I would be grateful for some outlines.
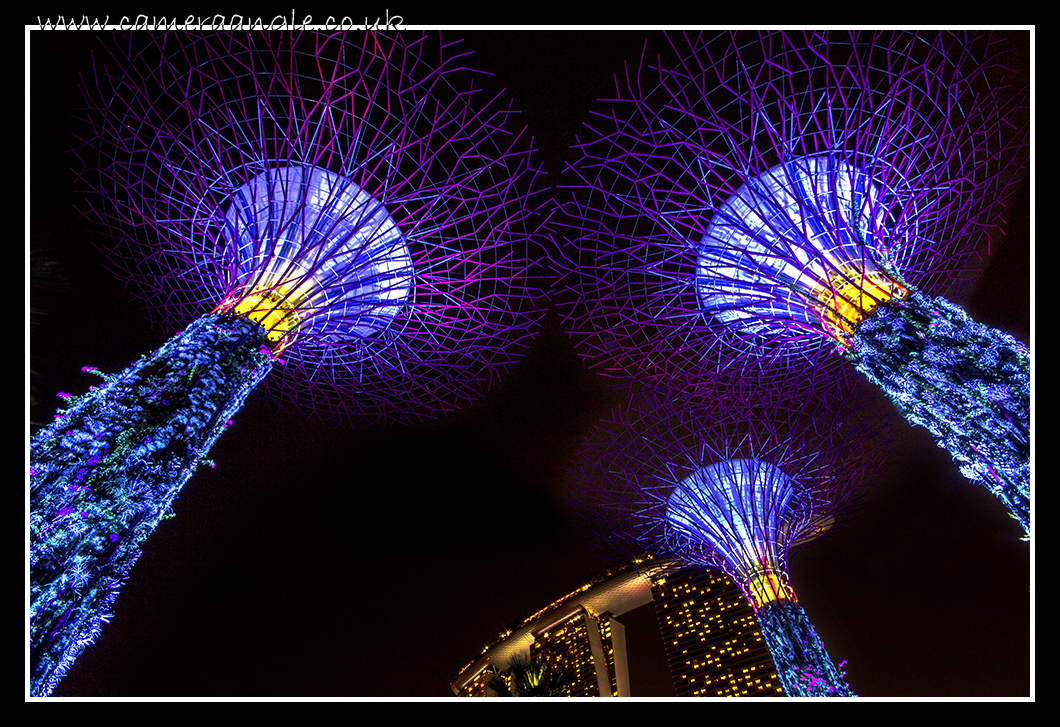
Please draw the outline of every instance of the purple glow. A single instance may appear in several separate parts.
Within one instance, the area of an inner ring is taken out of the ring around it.
[[[103,230],[100,246],[163,327],[176,330],[209,311],[251,311],[282,343],[284,363],[262,386],[311,417],[341,421],[416,420],[456,409],[475,399],[520,354],[541,313],[540,288],[530,270],[539,263],[536,248],[538,169],[512,110],[503,99],[485,94],[459,54],[436,36],[413,33],[234,33],[112,35],[85,90],[92,135],[79,174],[94,194],[86,215]]]
[[[856,389],[825,394],[814,381],[792,377],[768,389],[757,389],[745,374],[731,379],[718,376],[715,390],[650,390],[596,429],[578,454],[569,474],[569,497],[582,511],[600,546],[615,548],[622,557],[644,551],[720,568],[744,588],[749,570],[764,564],[786,573],[788,549],[811,541],[849,516],[891,448],[891,436],[878,395]]]
[[[804,524],[788,521],[789,514],[798,510],[791,505],[796,492],[790,479],[777,466],[751,459],[729,459],[698,469],[675,488],[667,501],[666,516],[671,549],[681,552],[709,550],[724,559],[729,568],[741,574],[738,583],[746,583],[754,570],[768,563],[778,563],[780,559],[776,551],[778,544],[789,544]]]
[[[221,233],[228,238],[220,246],[235,251],[238,261],[237,275],[246,293],[286,282],[294,290],[304,290],[308,299],[305,324],[297,329],[300,335],[363,338],[385,328],[400,312],[407,299],[413,273],[409,252],[400,231],[379,202],[347,180],[320,168],[303,166],[266,169],[234,192]]]
[[[590,122],[571,170],[565,218],[557,222],[557,234],[569,240],[561,257],[575,295],[565,310],[583,354],[607,373],[623,377],[712,376],[702,362],[748,355],[840,368],[834,332],[821,325],[822,315],[878,270],[902,286],[934,294],[950,294],[970,279],[969,265],[987,252],[1026,163],[1029,120],[1025,80],[1010,71],[1012,45],[996,34],[957,32],[742,32],[669,35],[675,60],[647,53],[641,67],[619,77],[616,98]]]

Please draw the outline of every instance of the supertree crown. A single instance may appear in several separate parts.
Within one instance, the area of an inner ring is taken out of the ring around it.
[[[889,262],[872,255],[865,240],[888,238],[881,195],[865,173],[830,154],[792,159],[781,164],[744,186],[717,210],[699,246],[696,281],[702,310],[752,340],[773,338],[785,324],[828,333],[841,342],[880,304],[907,295],[908,291],[880,268],[893,269]],[[763,286],[763,277],[777,287],[773,294]]]
[[[642,552],[724,572],[739,587],[754,610],[788,696],[852,696],[839,670],[832,662],[798,601],[788,570],[788,552],[831,531],[854,512],[885,452],[888,436],[877,406],[852,405],[855,397],[833,402],[803,396],[820,390],[814,387],[762,391],[734,378],[713,391],[655,391],[599,429],[582,450],[569,475],[570,498],[583,514],[597,544],[625,555]]]
[[[905,298],[911,288],[943,293],[967,275],[968,263],[988,247],[1025,160],[1027,137],[1026,90],[1004,64],[1015,60],[1011,44],[990,34],[853,31],[824,33],[741,32],[671,37],[671,50],[620,80],[617,98],[591,124],[571,171],[567,260],[579,301],[569,311],[587,354],[616,372],[643,371],[643,359],[667,358],[669,366],[697,367],[723,341],[739,350],[805,356],[836,349],[877,306]]]
[[[578,179],[566,208],[575,244],[568,247],[570,279],[576,292],[568,309],[584,354],[623,378],[711,377],[738,358],[753,358],[762,371],[799,367],[856,370],[882,388],[908,422],[928,429],[966,476],[993,491],[1030,534],[1030,350],[1010,335],[974,323],[963,310],[936,296],[968,275],[968,262],[987,249],[1026,161],[1028,122],[1026,85],[1004,65],[1018,59],[1019,44],[986,33],[856,31],[821,33],[726,33],[715,37],[673,36],[673,59],[648,63],[627,78],[611,113],[602,115],[571,171]]]
[[[298,336],[330,337],[333,341],[362,339],[383,330],[400,312],[407,299],[413,271],[408,248],[398,228],[381,204],[347,180],[317,167],[302,166],[267,169],[235,192],[220,234],[234,238],[223,243],[223,248],[237,251],[238,277],[246,282],[214,310],[242,314],[262,324],[281,351]]]
[[[117,274],[137,288],[155,320],[172,329],[208,312],[247,316],[263,325],[285,364],[266,383],[295,407],[327,420],[414,418],[468,402],[517,352],[537,319],[534,185],[537,174],[529,146],[499,97],[488,98],[452,47],[431,36],[375,33],[122,34],[85,84],[91,135],[78,150],[86,165],[80,176],[92,193],[88,216],[103,226],[102,246]]]
[[[568,491],[596,545],[622,556],[645,552],[723,570],[742,589],[750,602],[757,605],[788,592],[787,559],[790,548],[804,545],[851,518],[889,449],[890,429],[881,413],[880,400],[870,392],[849,390],[846,400],[822,396],[816,381],[789,379],[787,388],[756,388],[745,379],[718,377],[727,383],[718,390],[673,387],[646,391],[631,398],[632,405],[618,411],[592,434],[570,470]]]
[[[335,419],[410,418],[453,408],[479,393],[496,368],[509,362],[536,318],[531,252],[532,186],[537,173],[519,133],[507,130],[509,111],[462,82],[456,54],[427,36],[253,32],[206,34],[165,32],[121,34],[107,38],[114,64],[100,62],[84,85],[92,134],[78,150],[86,165],[80,175],[92,194],[89,215],[109,236],[103,244],[119,275],[136,285],[159,319],[182,329],[158,349],[75,400],[31,440],[31,695],[47,696],[86,645],[96,637],[145,542],[255,387],[278,369],[280,387],[295,405]]]
[[[731,563],[730,570],[740,572],[737,579],[756,606],[781,598],[794,598],[794,592],[785,587],[785,580],[775,572],[775,564],[783,560],[771,552],[779,545],[792,542],[787,531],[798,530],[798,525],[788,515],[808,511],[792,501],[796,494],[790,479],[777,466],[752,458],[748,459],[727,459],[698,469],[675,488],[668,499],[666,511],[667,533],[670,548],[688,558],[702,558],[704,553],[710,553],[708,561]]]

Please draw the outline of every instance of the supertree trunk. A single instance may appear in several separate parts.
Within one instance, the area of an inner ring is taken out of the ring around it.
[[[566,268],[576,271],[579,290],[569,307],[586,351],[620,377],[711,379],[715,368],[744,357],[753,366],[779,373],[790,367],[846,375],[844,357],[887,392],[910,423],[923,425],[952,456],[965,476],[996,493],[1029,534],[1029,347],[969,320],[960,310],[933,296],[966,284],[969,267],[997,239],[1027,163],[1030,106],[1025,75],[1019,69],[1028,38],[1020,32],[1007,39],[990,32],[831,32],[772,32],[671,36],[677,66],[644,64],[642,76],[629,75],[613,113],[600,113],[598,137],[581,146],[585,157],[570,168],[582,177],[567,208],[576,241]]]
[[[805,612],[797,602],[789,599],[780,599],[764,604],[757,612],[758,620],[786,694],[790,697],[849,697],[856,696],[846,683],[841,672],[832,662]]]
[[[77,399],[31,440],[31,695],[47,697],[79,652],[96,637],[147,536],[169,512],[173,501],[251,391],[272,368],[273,360],[263,327],[245,318],[209,315],[199,319],[156,351]]]
[[[1029,535],[1030,484],[1029,446],[1030,424],[1030,350],[1011,336],[972,321],[962,309],[940,298],[933,298],[914,292],[908,298],[882,306],[860,325],[850,340],[848,357],[863,374],[885,391],[909,422],[927,427],[941,448],[948,450],[964,476],[983,485],[998,497]]]
[[[507,128],[513,113],[501,98],[483,98],[477,80],[448,40],[419,34],[224,31],[102,34],[92,71],[84,75],[78,175],[88,194],[82,210],[101,235],[99,247],[168,331],[175,331],[212,312],[150,358],[79,401],[33,443],[33,694],[46,694],[97,630],[140,546],[239,405],[281,355],[285,363],[261,383],[308,415],[354,424],[389,419],[413,421],[453,410],[481,395],[499,371],[516,360],[540,314],[535,241],[537,165],[520,130]]]
[[[745,379],[748,372],[735,372],[730,376],[718,376],[713,389],[651,389],[594,435],[579,454],[570,473],[572,501],[601,545],[629,553],[646,552],[699,567],[719,569],[737,586],[755,613],[787,696],[856,696],[829,656],[799,602],[788,571],[788,553],[833,532],[851,517],[889,448],[889,425],[871,399],[860,401],[852,390],[843,399],[795,376],[767,390]]]

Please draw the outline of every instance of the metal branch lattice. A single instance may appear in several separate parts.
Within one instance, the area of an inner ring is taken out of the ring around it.
[[[76,400],[31,441],[31,695],[46,696],[101,628],[144,543],[252,390],[264,379],[299,410],[338,421],[409,420],[454,409],[474,398],[519,352],[537,318],[532,246],[534,168],[530,153],[498,99],[482,98],[450,47],[421,35],[282,33],[165,34],[115,34],[104,50],[111,55],[85,79],[86,114],[94,132],[78,149],[81,179],[91,191],[87,215],[107,232],[101,244],[118,275],[136,286],[160,323],[182,330],[159,349]]]
[[[786,692],[791,696],[852,696],[797,600],[788,572],[788,551],[830,531],[851,515],[885,455],[890,436],[879,414],[879,402],[853,405],[849,396],[845,409],[837,415],[834,403],[773,393],[755,397],[754,388],[737,379],[712,392],[649,395],[636,407],[620,413],[597,430],[578,455],[569,475],[569,498],[584,516],[584,523],[597,545],[625,556],[645,552],[723,571],[740,589],[757,613]]]
[[[1029,502],[1029,347],[1002,333],[987,331],[988,345],[958,337],[933,341],[931,362],[912,361],[909,348],[887,349],[887,331],[869,333],[871,321],[903,321],[907,329],[926,312],[937,312],[922,334],[959,328],[943,314],[954,306],[933,295],[950,292],[969,276],[969,263],[987,251],[1026,164],[1029,122],[1026,79],[1005,66],[1018,60],[1018,44],[984,33],[854,31],[822,33],[736,33],[671,37],[673,60],[649,61],[620,88],[613,112],[596,117],[572,167],[564,260],[575,301],[565,309],[583,353],[607,373],[626,378],[714,377],[718,361],[749,358],[763,371],[813,367],[841,371],[853,363],[894,397],[919,388],[907,375],[919,366],[934,385],[933,398],[911,408],[893,399],[910,422],[927,426],[968,475],[1011,502]],[[966,376],[984,346],[1015,366]],[[959,422],[934,405],[943,400],[975,401]],[[1012,514],[1028,529],[1027,511],[1016,507]],[[992,419],[979,427],[969,417]]]
[[[311,417],[340,421],[415,420],[469,403],[520,353],[540,314],[539,258],[535,242],[537,173],[529,146],[501,97],[487,98],[453,46],[420,34],[330,34],[306,33],[135,36],[109,48],[114,65],[100,63],[86,93],[94,138],[79,149],[86,166],[80,176],[92,193],[87,215],[105,229],[104,249],[116,274],[133,284],[155,321],[172,330],[222,305],[277,311],[268,321],[283,339],[282,363],[264,384],[278,399]]]

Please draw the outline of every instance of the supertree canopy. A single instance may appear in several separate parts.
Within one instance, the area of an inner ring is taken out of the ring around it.
[[[797,598],[788,570],[788,550],[818,538],[842,523],[853,511],[880,462],[890,437],[874,410],[848,404],[843,415],[835,417],[834,405],[769,392],[765,395],[734,384],[726,394],[688,396],[656,393],[617,415],[596,430],[575,461],[569,476],[569,497],[584,514],[592,539],[609,551],[626,554],[647,552],[704,567],[721,569],[741,590],[756,614],[787,696],[855,696],[828,654]]]
[[[90,133],[79,142],[80,178],[89,190],[88,216],[104,233],[100,247],[163,325],[180,332],[157,350],[73,401],[31,443],[31,695],[48,695],[82,649],[95,638],[144,543],[183,486],[256,385],[264,379],[292,406],[323,419],[341,421],[410,420],[453,409],[472,399],[514,356],[536,320],[531,246],[536,170],[509,108],[480,91],[458,52],[436,38],[408,33],[140,33],[107,36],[94,70],[83,82]]]
[[[1025,81],[1018,73],[1018,43],[982,33],[856,31],[823,33],[745,33],[671,38],[673,61],[645,62],[640,74],[628,73],[610,112],[601,115],[572,170],[578,177],[567,208],[574,238],[568,257],[578,295],[571,316],[589,354],[618,375],[711,376],[717,367],[738,358],[754,358],[763,370],[793,366],[836,368],[852,365],[885,391],[909,422],[925,426],[966,475],[994,492],[1029,534],[1030,348],[1007,334],[973,322],[961,308],[937,295],[951,295],[1003,224],[1002,214],[1025,165],[1029,115]]]

